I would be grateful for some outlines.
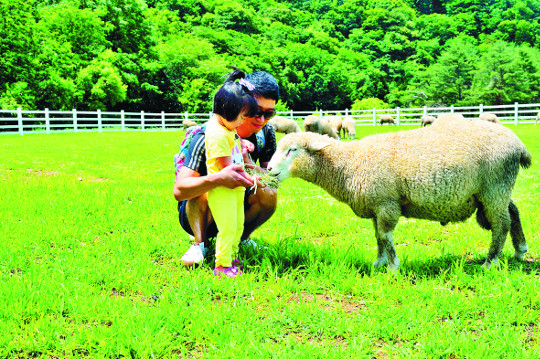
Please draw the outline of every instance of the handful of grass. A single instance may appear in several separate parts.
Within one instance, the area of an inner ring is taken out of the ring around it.
[[[277,178],[278,177],[273,176],[266,172],[262,171],[259,167],[253,168],[245,166],[244,165],[244,169],[246,173],[252,176],[260,177],[259,178],[259,182],[265,186],[270,188],[275,189],[279,188],[279,182]],[[257,186],[257,182],[255,182],[254,186],[251,188],[254,188],[256,193]]]

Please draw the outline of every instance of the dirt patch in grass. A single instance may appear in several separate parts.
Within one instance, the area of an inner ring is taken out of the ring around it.
[[[303,293],[295,293],[288,298],[287,303],[312,303],[314,302],[319,303],[326,308],[332,307],[336,307],[341,306],[341,309],[347,313],[353,313],[362,310],[364,306],[360,303],[348,300],[344,298],[334,298],[327,294],[314,294],[302,292]]]
[[[81,182],[85,181],[88,182],[107,182],[112,181],[108,178],[100,177],[88,177],[82,178],[84,177],[78,177],[77,180]]]
[[[52,171],[36,170],[29,168],[31,169],[27,169],[26,172],[31,175],[41,177],[51,177],[55,176],[62,175],[62,173],[56,171]]]

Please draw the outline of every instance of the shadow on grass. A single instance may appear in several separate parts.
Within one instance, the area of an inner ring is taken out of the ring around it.
[[[326,244],[316,245],[311,243],[301,242],[296,238],[289,238],[273,244],[260,243],[260,247],[267,246],[267,249],[240,248],[240,257],[244,263],[246,271],[263,271],[279,275],[294,273],[299,274],[310,271],[313,266],[334,271],[347,269],[363,275],[371,276],[379,272],[387,272],[387,267],[376,268],[371,264],[375,259],[376,252],[367,253],[364,248],[356,248],[352,246],[339,246]],[[406,257],[401,258],[400,274],[422,277],[437,277],[446,273],[464,273],[468,275],[477,275],[485,271],[482,265],[485,260],[485,254],[480,254],[475,258],[470,259],[470,255],[449,254],[445,253],[438,257],[410,260]],[[510,256],[503,256],[494,267],[501,269],[513,271],[521,271],[528,274],[540,275],[540,261],[530,258],[525,261],[519,261]],[[214,252],[210,251],[207,263],[212,266],[214,265]]]

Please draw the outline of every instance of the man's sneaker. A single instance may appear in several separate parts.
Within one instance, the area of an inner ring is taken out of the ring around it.
[[[248,239],[240,241],[240,244],[238,244],[242,247],[247,248],[254,250],[265,250],[269,248],[266,246],[261,246],[256,243],[256,242],[249,238]]]
[[[240,246],[242,246],[246,248],[250,248],[255,250],[258,248],[258,244],[254,241],[251,239],[250,238],[240,241]]]
[[[197,264],[203,261],[209,251],[209,248],[205,248],[204,243],[196,243],[191,246],[188,250],[181,258],[181,260],[185,266],[191,266]]]

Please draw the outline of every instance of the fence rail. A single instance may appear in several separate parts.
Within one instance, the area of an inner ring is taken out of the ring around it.
[[[206,122],[210,117],[211,113],[191,113],[139,112],[81,111],[74,109],[70,111],[38,110],[23,110],[19,108],[15,110],[0,110],[0,134],[49,133],[56,131],[84,132],[93,131],[103,132],[108,131],[159,131],[180,130],[191,121],[198,123]],[[309,114],[350,116],[354,119],[357,125],[377,125],[379,116],[383,114],[390,114],[399,125],[420,125],[422,115],[436,115],[442,113],[461,113],[465,118],[472,119],[478,118],[481,113],[494,113],[502,123],[518,124],[535,122],[540,111],[540,104],[523,104],[515,103],[509,105],[457,107],[456,106],[431,108],[425,107],[413,108],[376,109],[351,111],[347,109],[343,110],[294,111],[278,112],[279,115],[301,122]]]

